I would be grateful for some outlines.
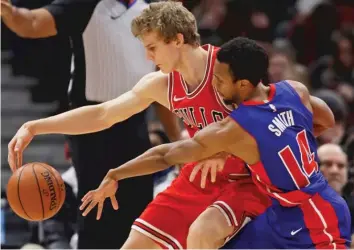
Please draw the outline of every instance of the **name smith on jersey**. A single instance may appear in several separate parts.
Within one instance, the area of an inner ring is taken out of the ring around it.
[[[285,111],[278,114],[272,119],[272,123],[268,125],[268,129],[272,132],[277,136],[280,137],[287,127],[294,126],[295,126],[293,114],[291,110],[287,110],[289,111]]]

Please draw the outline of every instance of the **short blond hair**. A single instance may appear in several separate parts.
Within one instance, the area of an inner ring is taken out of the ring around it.
[[[131,26],[131,30],[134,36],[138,37],[150,32],[156,31],[167,43],[175,39],[178,33],[181,33],[184,37],[184,43],[194,46],[200,46],[200,35],[198,34],[196,20],[193,14],[184,7],[181,2],[167,1],[161,2],[151,3],[148,8],[144,9],[140,15],[133,19]]]

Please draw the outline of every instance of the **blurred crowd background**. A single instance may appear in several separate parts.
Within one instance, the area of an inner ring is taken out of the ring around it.
[[[347,201],[353,212],[354,205],[354,84],[354,0],[186,0],[182,2],[196,17],[203,44],[207,43],[219,45],[236,36],[246,36],[256,40],[266,48],[270,55],[269,82],[277,82],[284,79],[297,80],[307,85],[312,94],[324,100],[332,110],[337,124],[318,139],[321,169],[330,183]],[[36,139],[33,146],[25,153],[25,161],[46,161],[62,172],[67,185],[67,200],[61,212],[52,220],[45,222],[54,224],[49,231],[40,223],[29,223],[13,214],[6,201],[5,186],[10,173],[7,164],[7,144],[22,123],[35,118],[44,117],[68,110],[67,90],[69,85],[71,52],[69,39],[59,35],[51,38],[34,40],[19,38],[2,24],[1,30],[2,68],[2,101],[2,144],[1,247],[18,248],[30,243],[47,248],[56,248],[75,247],[75,224],[77,208],[75,174],[70,162],[70,151],[63,136],[50,136]],[[153,146],[169,141],[156,116],[148,114],[150,136]],[[164,189],[179,171],[176,167],[155,175],[155,194]],[[12,0],[14,5],[32,9],[42,7],[53,0]]]

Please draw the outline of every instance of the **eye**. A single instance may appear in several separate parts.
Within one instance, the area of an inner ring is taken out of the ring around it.
[[[156,51],[155,50],[155,47],[149,47],[148,50],[152,52]]]

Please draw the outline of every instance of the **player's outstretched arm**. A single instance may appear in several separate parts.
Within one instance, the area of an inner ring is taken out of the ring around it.
[[[150,174],[163,170],[173,165],[201,160],[214,155],[217,153],[225,151],[234,136],[230,130],[235,123],[229,118],[227,118],[222,121],[211,124],[198,133],[192,138],[172,143],[159,145],[150,149],[140,156],[114,169],[111,169],[108,174],[111,178],[117,181],[128,178]]]
[[[103,209],[103,203],[106,198],[110,197],[112,205],[114,209],[118,209],[118,203],[115,197],[116,192],[118,187],[118,181],[124,179],[132,177],[145,175],[154,173],[169,167],[169,164],[164,160],[164,156],[170,149],[175,143],[167,144],[160,145],[149,150],[140,156],[128,162],[117,168],[112,169],[108,172],[98,188],[90,191],[81,199],[82,203],[79,210],[83,210],[82,216],[85,216],[97,205],[98,208],[96,217],[98,221],[101,216]]]
[[[140,156],[108,172],[101,184],[96,190],[89,191],[82,199],[82,204],[79,210],[84,210],[83,215],[86,216],[96,205],[98,206],[97,219],[101,217],[103,207],[103,203],[106,198],[111,197],[113,207],[117,210],[118,204],[114,197],[117,187],[117,181],[128,178],[150,174],[160,171],[167,168],[172,165],[201,160],[217,153],[229,150],[229,146],[239,139],[240,134],[235,122],[232,121],[231,118],[227,118],[222,121],[209,125],[192,138],[185,140],[167,144],[163,144],[150,149]],[[206,172],[202,170],[202,175],[206,177],[208,173],[209,169],[206,168]]]
[[[223,120],[209,125],[202,130],[196,133],[194,137],[190,139],[182,141],[181,143],[175,145],[166,153],[164,157],[165,161],[171,164],[182,164],[182,163],[199,161],[215,155],[216,154],[222,152],[228,152],[228,146],[234,143],[238,136],[238,131],[236,127],[236,123],[229,116]]]
[[[133,115],[145,109],[154,101],[159,101],[160,91],[162,92],[162,96],[167,100],[166,94],[164,91],[165,76],[159,72],[155,72],[149,74],[142,78],[136,86],[130,91],[120,96],[115,99],[101,104],[82,107],[54,116],[43,119],[36,120],[25,123],[18,131],[8,145],[8,160],[12,170],[16,169],[16,160],[18,159],[18,166],[22,166],[22,153],[35,135],[46,134],[67,134],[74,135],[90,133],[100,131],[108,128],[116,123],[127,119]]]

